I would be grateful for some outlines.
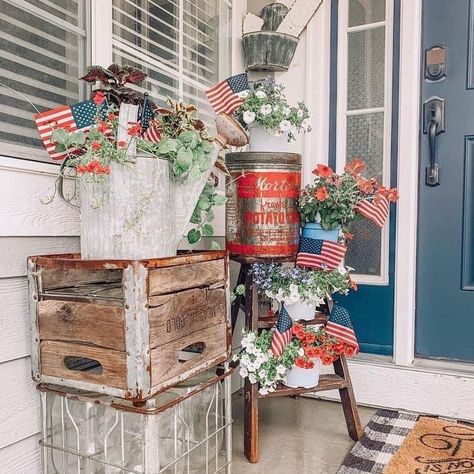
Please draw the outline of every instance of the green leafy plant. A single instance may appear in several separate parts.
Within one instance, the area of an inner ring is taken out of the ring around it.
[[[349,273],[351,269],[343,267],[330,271],[313,270],[299,267],[290,267],[280,264],[275,264],[257,263],[251,266],[251,271],[254,283],[260,293],[281,303],[290,304],[298,302],[314,303],[317,305],[324,303],[325,298],[336,292],[346,295],[351,288],[355,289],[355,285],[352,281]]]
[[[249,91],[244,93],[245,101],[236,111],[234,115],[244,128],[247,129],[254,124],[258,125],[273,134],[278,136],[284,133],[288,132],[288,141],[296,140],[296,135],[301,132],[311,132],[310,115],[306,105],[302,102],[298,102],[296,107],[289,105],[284,93],[284,86],[275,82],[273,78],[268,78],[264,80],[256,82],[253,88]]]
[[[288,370],[294,367],[310,369],[314,367],[314,361],[320,358],[324,366],[333,363],[342,353],[350,357],[356,352],[355,347],[341,341],[336,337],[328,335],[324,327],[316,328],[310,326],[305,327],[297,323],[292,327],[292,338],[279,357],[275,357],[271,349],[271,344],[274,330],[263,330],[259,333],[254,331],[242,331],[241,351],[233,356],[233,361],[239,361],[240,367],[239,373],[242,378],[248,378],[251,384],[258,383],[260,394],[264,395],[276,390],[279,383],[284,381]]]
[[[337,174],[328,166],[320,164],[312,171],[315,176],[314,182],[301,190],[297,206],[301,219],[302,225],[309,223],[320,223],[323,228],[327,230],[341,228],[347,238],[351,238],[350,229],[352,222],[360,215],[355,211],[361,200],[369,198],[376,201],[382,196],[387,197],[390,201],[394,202],[399,198],[396,188],[388,189],[383,186],[374,178],[366,179],[360,174],[365,168],[365,164],[360,159],[356,158],[347,164],[342,174]]]
[[[218,193],[215,186],[214,180],[211,178],[205,186],[199,198],[191,218],[190,223],[197,225],[188,232],[187,239],[190,244],[194,244],[201,240],[202,236],[209,237],[214,234],[214,229],[211,223],[214,218],[213,207],[223,205],[228,201],[226,197]]]

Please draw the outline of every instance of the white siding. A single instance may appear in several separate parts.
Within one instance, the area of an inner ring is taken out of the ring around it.
[[[26,278],[26,257],[32,255],[68,252],[77,252],[79,248],[79,220],[76,212],[57,201],[49,205],[41,204],[53,191],[57,166],[9,158],[0,157],[0,246],[0,387],[0,407],[0,474],[35,474],[40,472],[40,458],[38,444],[39,422],[39,397],[30,374],[30,353],[28,315],[28,294]]]

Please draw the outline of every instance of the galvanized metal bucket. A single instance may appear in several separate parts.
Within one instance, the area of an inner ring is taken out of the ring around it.
[[[287,71],[295,52],[299,38],[285,34],[272,31],[258,31],[246,33],[242,36],[243,46],[246,68],[253,71]]]
[[[196,182],[188,183],[174,179],[171,174],[169,161],[161,159],[145,154],[138,154],[135,161],[124,165],[114,162],[110,163],[111,171],[107,181],[103,183],[81,180],[79,196],[80,200],[81,226],[81,255],[83,259],[144,259],[174,256],[188,224],[211,169]],[[218,153],[216,146],[213,155],[213,165]]]
[[[300,220],[296,204],[301,185],[301,155],[293,153],[249,152],[239,152],[226,154],[226,165],[230,173],[226,193],[228,200],[226,210],[226,246],[231,255],[250,257],[290,257],[297,253],[299,240]]]

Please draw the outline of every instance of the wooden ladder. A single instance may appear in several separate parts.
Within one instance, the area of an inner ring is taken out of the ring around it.
[[[339,390],[343,410],[349,435],[356,442],[362,435],[362,428],[345,355],[341,355],[333,364],[335,373],[321,375],[317,386],[310,388],[291,388],[280,384],[276,391],[261,396],[258,391],[258,384],[252,384],[245,378],[244,395],[244,449],[247,459],[252,463],[257,463],[259,459],[259,399],[286,396],[297,396],[307,393],[321,392],[335,389]],[[240,259],[234,259],[241,264],[237,285],[241,284],[245,285],[245,293],[237,296],[232,305],[231,315],[232,319],[232,329],[234,330],[240,307],[245,311],[245,329],[252,331],[271,328],[276,324],[277,316],[269,317],[259,317],[257,288],[252,284],[252,278],[249,272],[250,264],[257,262],[278,262],[293,261],[286,259]],[[316,313],[314,320],[305,322],[305,324],[325,324],[328,317],[326,313]]]

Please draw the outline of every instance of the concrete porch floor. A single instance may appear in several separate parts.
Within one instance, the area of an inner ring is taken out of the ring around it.
[[[259,402],[260,431],[260,463],[251,465],[244,456],[243,447],[243,396],[237,392],[233,397],[233,453],[232,474],[270,473],[275,474],[335,474],[345,456],[350,450],[354,443],[348,436],[341,404],[333,402],[305,398],[295,399],[288,397],[266,399]],[[359,413],[364,427],[375,413],[375,409],[359,407]]]

